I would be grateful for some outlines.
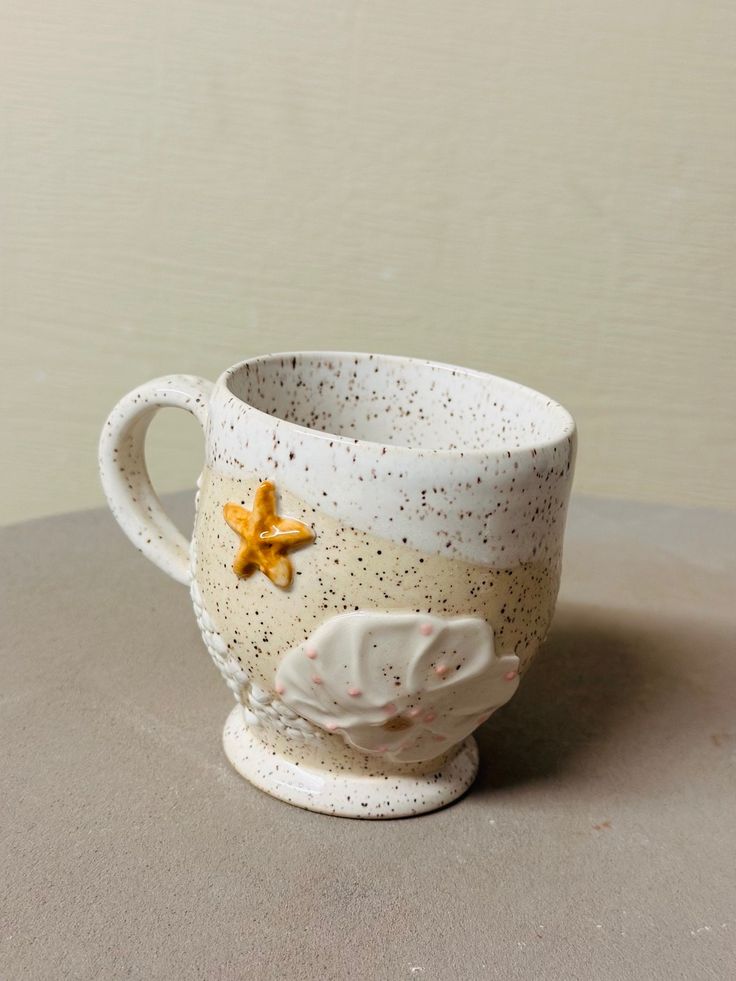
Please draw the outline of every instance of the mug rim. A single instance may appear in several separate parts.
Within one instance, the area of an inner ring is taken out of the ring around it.
[[[514,456],[552,448],[576,437],[577,427],[572,414],[560,403],[539,391],[512,379],[468,367],[405,355],[337,350],[301,350],[272,352],[243,359],[224,370],[216,382],[216,388],[222,388],[248,410],[273,424],[287,426],[312,438],[325,439],[348,445],[369,447],[387,451],[402,452],[419,456],[431,456],[439,458],[476,458],[487,456],[489,452],[503,452]],[[524,397],[530,402],[539,404],[540,410],[554,413],[558,434],[512,446],[500,444],[483,448],[465,447],[452,448],[417,446],[409,446],[402,443],[389,443],[325,431],[300,424],[265,411],[245,400],[233,390],[230,384],[234,377],[247,366],[258,363],[265,364],[287,359],[302,359],[307,357],[324,359],[332,357],[372,360],[424,367],[475,378],[482,382],[498,382]]]

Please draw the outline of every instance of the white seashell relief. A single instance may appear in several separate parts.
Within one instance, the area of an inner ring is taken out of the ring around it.
[[[367,754],[378,754],[400,762],[418,762],[433,759],[463,740],[513,695],[519,684],[519,661],[515,655],[495,656],[492,627],[483,619],[475,617],[444,618],[421,614],[359,611],[335,616],[320,626],[307,641],[287,652],[276,672],[275,687],[279,698],[298,715],[329,732],[341,734],[348,744]]]

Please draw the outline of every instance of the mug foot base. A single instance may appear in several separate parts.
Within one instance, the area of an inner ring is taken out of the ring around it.
[[[455,756],[448,760],[438,772],[421,775],[393,775],[389,778],[317,771],[297,765],[267,748],[244,722],[241,707],[237,704],[228,716],[223,733],[223,746],[228,759],[235,769],[250,782],[273,797],[306,809],[339,816],[369,819],[387,819],[411,816],[432,811],[447,805],[462,795],[472,783],[478,771],[478,748],[472,735],[461,744]]]

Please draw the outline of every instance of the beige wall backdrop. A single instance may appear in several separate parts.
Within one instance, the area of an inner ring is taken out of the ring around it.
[[[735,218],[736,4],[731,0],[391,0],[64,0],[2,0],[1,296],[2,520],[8,521],[101,503],[95,463],[97,433],[112,402],[137,383],[162,373],[187,370],[212,377],[233,361],[263,351],[306,348],[371,349],[463,363],[522,380],[563,401],[578,418],[581,434],[577,490],[642,499],[733,507],[736,470]],[[153,432],[152,468],[162,490],[192,485],[202,448],[195,422],[171,412]]]

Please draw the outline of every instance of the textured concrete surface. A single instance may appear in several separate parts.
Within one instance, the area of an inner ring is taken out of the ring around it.
[[[229,769],[220,747],[220,731],[231,702],[198,637],[185,588],[168,580],[134,551],[105,512],[79,513],[15,526],[0,532],[2,591],[0,868],[0,978],[442,979],[597,979],[723,979],[732,977],[736,958],[736,610],[736,518],[731,515],[577,499],[572,508],[562,594],[552,635],[521,690],[481,731],[481,775],[472,792],[451,808],[425,817],[377,824],[325,817],[291,808],[258,792]],[[185,521],[191,496],[176,496],[173,508]]]

